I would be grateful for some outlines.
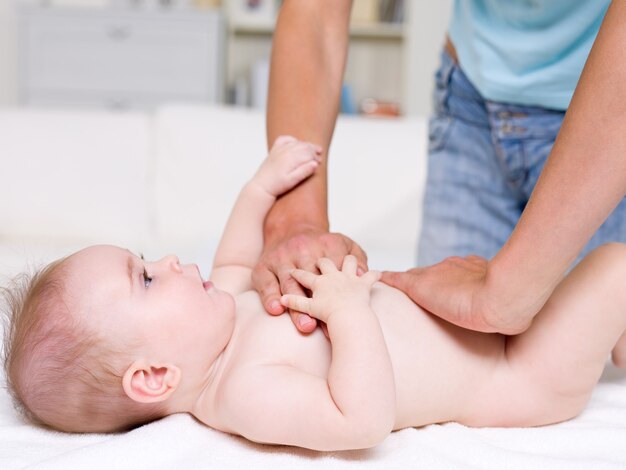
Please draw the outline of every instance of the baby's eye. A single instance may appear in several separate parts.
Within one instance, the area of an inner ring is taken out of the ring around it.
[[[147,289],[149,287],[152,281],[152,279],[148,274],[145,268],[144,269],[142,275],[144,281],[144,285]]]

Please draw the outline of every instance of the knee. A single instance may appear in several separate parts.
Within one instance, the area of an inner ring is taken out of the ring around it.
[[[614,287],[619,292],[626,291],[623,287],[626,276],[626,244],[612,242],[600,246],[596,248],[585,257],[581,264],[591,277],[605,287]]]
[[[542,426],[567,421],[576,417],[584,410],[590,398],[590,394],[582,394],[578,396],[570,396],[564,397],[560,394],[547,391],[540,396],[536,396],[524,406],[520,424],[522,426]]]
[[[622,369],[626,369],[626,351],[620,350],[622,349],[615,348],[612,352],[611,357],[612,363],[617,367]]]
[[[546,409],[545,417],[547,421],[542,424],[553,424],[573,419],[582,413],[588,404],[590,398],[590,394],[586,394],[576,397],[569,397],[565,399],[557,397],[551,401],[551,406]]]
[[[617,242],[611,242],[602,245],[596,248],[589,253],[585,259],[589,258],[590,261],[621,267],[621,269],[626,270],[626,244]]]

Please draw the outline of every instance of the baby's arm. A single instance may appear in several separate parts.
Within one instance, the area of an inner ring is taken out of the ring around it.
[[[234,290],[244,290],[243,284],[248,285],[251,270],[257,262],[263,246],[263,234],[262,230],[264,219],[277,197],[291,189],[315,172],[319,162],[320,148],[312,144],[300,141],[292,137],[282,136],[276,140],[268,156],[252,179],[243,188],[231,212],[215,255],[211,277],[213,281],[221,285],[225,283],[229,286],[238,285]],[[247,282],[237,280],[246,278]],[[241,276],[243,268],[245,276]]]
[[[293,272],[294,278],[314,292],[311,299],[289,295],[283,296],[284,304],[327,323],[332,349],[332,360],[327,378],[310,374],[289,365],[269,365],[252,368],[242,372],[227,386],[223,401],[222,418],[228,430],[258,442],[293,445],[319,450],[338,450],[371,447],[382,441],[392,431],[395,421],[395,384],[392,366],[378,319],[370,306],[370,289],[380,274],[371,271],[359,278],[356,273],[357,265],[355,256],[347,256],[341,271],[337,271],[333,262],[328,259],[320,259],[319,264],[322,276],[299,270]]]

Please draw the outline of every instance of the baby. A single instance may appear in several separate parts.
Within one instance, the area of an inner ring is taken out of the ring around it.
[[[7,344],[6,373],[12,392],[33,422],[69,432],[108,432],[125,430],[172,413],[188,412],[210,427],[263,443],[284,444],[319,450],[366,448],[380,443],[392,430],[452,421],[471,426],[533,426],[559,422],[576,416],[584,407],[611,351],[618,366],[625,364],[626,338],[619,339],[626,329],[626,246],[614,244],[596,249],[563,280],[526,333],[511,337],[463,330],[425,312],[400,291],[378,282],[379,274],[373,270],[358,276],[356,258],[347,256],[339,270],[329,259],[318,260],[319,274],[294,269],[292,276],[312,293],[312,298],[285,295],[282,303],[326,323],[329,339],[319,329],[306,336],[297,332],[287,315],[272,317],[266,313],[251,285],[251,272],[261,252],[263,219],[276,198],[316,171],[320,148],[289,137],[280,137],[256,174],[241,192],[223,234],[209,280],[203,280],[196,265],[181,265],[175,255],[151,262],[114,246],[93,246],[52,264],[34,278],[24,296],[12,295],[14,311]]]

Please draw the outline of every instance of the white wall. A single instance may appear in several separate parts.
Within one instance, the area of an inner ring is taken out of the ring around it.
[[[406,68],[404,96],[407,106],[406,114],[428,115],[431,109],[431,93],[434,82],[434,75],[439,63],[439,56],[443,46],[451,12],[453,0],[404,0],[407,7],[407,16],[406,21],[408,26],[404,59]]]

